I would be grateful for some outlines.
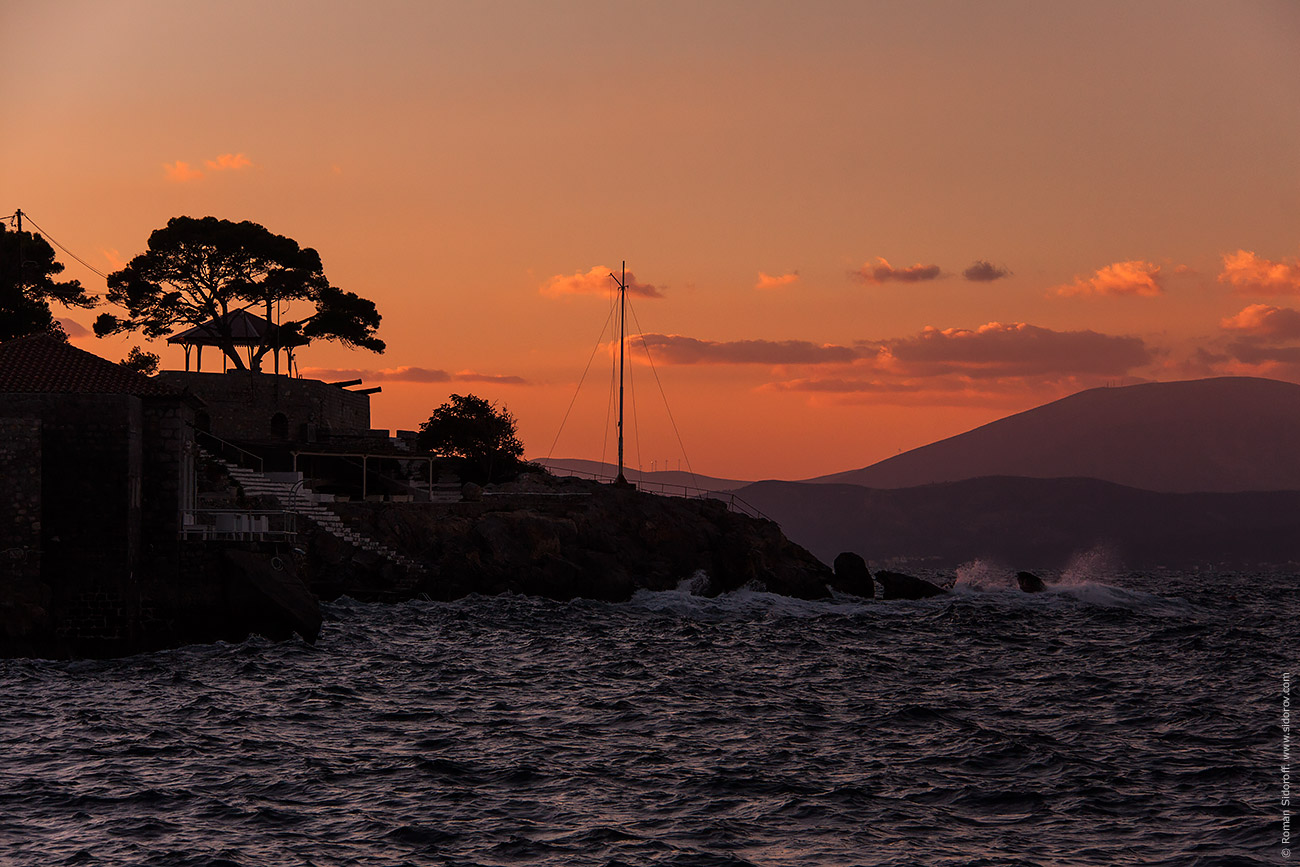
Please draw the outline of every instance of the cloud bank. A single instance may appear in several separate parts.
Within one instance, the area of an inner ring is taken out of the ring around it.
[[[847,363],[858,357],[858,352],[851,347],[798,340],[773,341],[767,340],[713,341],[678,335],[648,333],[629,338],[631,351],[640,351],[637,345],[643,340],[656,363],[680,365],[730,364],[795,365],[814,365],[832,363]]]
[[[401,366],[395,368],[373,369],[303,368],[302,373],[310,377],[330,381],[343,381],[357,379],[369,382],[443,383],[450,382],[475,382],[520,385],[528,384],[527,380],[518,376],[484,374],[468,371],[453,373],[439,369],[432,369],[415,366]]]
[[[1221,320],[1221,328],[1230,338],[1218,352],[1203,352],[1193,361],[1204,367],[1208,375],[1241,374],[1276,377],[1294,380],[1300,379],[1300,310],[1253,303],[1235,315]]]
[[[991,322],[974,329],[928,327],[910,336],[856,343],[859,358],[848,364],[827,366],[800,376],[761,385],[762,390],[808,394],[811,400],[823,399],[837,403],[866,403],[905,406],[944,406],[961,407],[1018,406],[1027,400],[1043,401],[1109,381],[1133,382],[1142,379],[1134,374],[1154,361],[1158,354],[1140,338],[1109,335],[1091,331],[1058,331],[1028,324]]]
[[[885,341],[879,345],[877,364],[883,368],[912,376],[929,376],[955,374],[976,378],[1017,377],[1060,375],[1121,375],[1153,361],[1153,354],[1141,338],[1108,335],[1092,331],[1057,331],[1024,323],[990,322],[976,329],[927,327],[913,337]]]
[[[1224,330],[1239,332],[1254,336],[1281,339],[1300,339],[1300,311],[1289,308],[1282,308],[1261,304],[1255,304],[1247,307],[1234,316],[1222,320],[1221,325]]]

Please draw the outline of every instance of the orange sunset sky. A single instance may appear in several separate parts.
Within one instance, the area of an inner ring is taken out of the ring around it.
[[[1300,382],[1300,4],[1292,2],[478,2],[2,2],[0,6],[0,212],[22,210],[64,247],[105,273],[144,250],[149,233],[177,214],[254,221],[320,251],[330,281],[377,302],[389,351],[381,356],[322,343],[300,353],[303,374],[383,386],[371,404],[375,427],[413,428],[452,392],[479,394],[509,406],[531,457],[546,457],[610,308],[605,270],[625,260],[635,279],[633,332],[644,332],[694,471],[731,478],[802,478],[858,467],[1080,389],[1104,384],[1250,373]],[[610,380],[609,347],[598,353],[553,456],[613,459],[605,434]],[[634,366],[638,423],[629,422],[628,464],[646,469],[682,458],[649,367]],[[65,311],[75,344],[115,360],[141,338],[88,336],[95,311]],[[58,251],[69,275],[102,293],[103,279]],[[184,356],[157,341],[165,367],[181,366]]]

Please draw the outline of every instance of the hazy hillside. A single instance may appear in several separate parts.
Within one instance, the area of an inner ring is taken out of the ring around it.
[[[1250,564],[1300,561],[1300,491],[1280,492],[1174,494],[1144,491],[1090,479],[1042,479],[997,477],[891,490],[839,484],[760,482],[743,488],[737,493],[781,525],[787,536],[829,564],[840,551],[855,550],[875,565],[897,559],[953,566],[978,558],[992,558],[1018,568],[1050,568],[1062,566],[1075,554],[1102,546],[1114,552],[1119,563],[1133,568],[1218,563]]]
[[[1219,492],[1277,490],[1300,490],[1300,385],[1258,378],[1229,377],[1089,390],[979,427],[969,432],[909,451],[865,468],[811,479],[817,483],[844,483],[879,488],[898,488],[990,476],[1021,476],[1039,478],[1089,477],[1156,492]]]

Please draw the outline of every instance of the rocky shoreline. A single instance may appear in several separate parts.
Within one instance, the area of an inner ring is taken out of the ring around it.
[[[444,601],[472,594],[519,593],[563,600],[579,597],[622,602],[638,590],[668,590],[690,579],[700,595],[715,595],[746,586],[805,599],[828,597],[833,572],[805,549],[789,541],[774,522],[730,511],[720,500],[664,497],[587,480],[530,473],[514,482],[471,491],[464,502],[446,504],[343,503],[334,507],[349,525],[421,565],[408,569],[321,532],[308,533],[300,566],[312,590],[324,600],[344,595],[362,599],[394,600],[422,596]]]
[[[50,574],[35,583],[0,579],[0,657],[80,658],[120,656],[195,643],[241,640],[254,633],[279,641],[296,635],[315,642],[323,622],[319,603],[347,596],[365,601],[397,602],[415,598],[450,600],[470,595],[527,594],[562,600],[585,598],[619,602],[642,590],[669,590],[688,582],[697,595],[715,595],[745,587],[807,599],[828,597],[834,572],[803,548],[789,541],[774,522],[734,512],[719,500],[664,497],[580,479],[528,473],[515,482],[479,489],[468,485],[464,500],[452,503],[339,502],[333,512],[391,556],[350,543],[308,521],[300,521],[296,541],[186,541],[176,552],[117,582],[89,574]],[[238,507],[272,507],[276,504],[241,498]]]
[[[310,521],[301,521],[295,542],[182,542],[177,569],[158,569],[133,577],[130,586],[86,591],[88,576],[64,576],[37,588],[41,593],[0,604],[0,655],[65,658],[117,656],[215,640],[239,641],[254,633],[277,641],[297,635],[314,643],[322,627],[321,602],[342,598],[392,603],[418,598],[447,601],[471,595],[522,594],[563,601],[580,598],[622,603],[641,590],[662,591],[688,586],[694,595],[714,596],[744,588],[804,599],[828,598],[834,591],[864,598],[919,599],[946,593],[948,589],[902,573],[869,570],[864,558],[849,551],[836,556],[833,570],[786,536],[775,522],[730,510],[722,500],[657,496],[632,487],[528,472],[514,482],[481,488],[467,484],[462,501],[445,503],[335,502],[332,511],[375,546],[356,545]],[[1028,572],[1016,577],[1025,593],[1043,590],[1042,581]],[[77,624],[90,619],[93,641],[78,633]]]

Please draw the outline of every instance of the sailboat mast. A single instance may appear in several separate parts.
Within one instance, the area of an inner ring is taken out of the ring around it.
[[[623,260],[621,279],[619,283],[620,301],[620,342],[619,365],[619,406],[617,432],[618,464],[617,484],[626,484],[624,473],[624,383],[625,347],[626,327],[626,264]]]

